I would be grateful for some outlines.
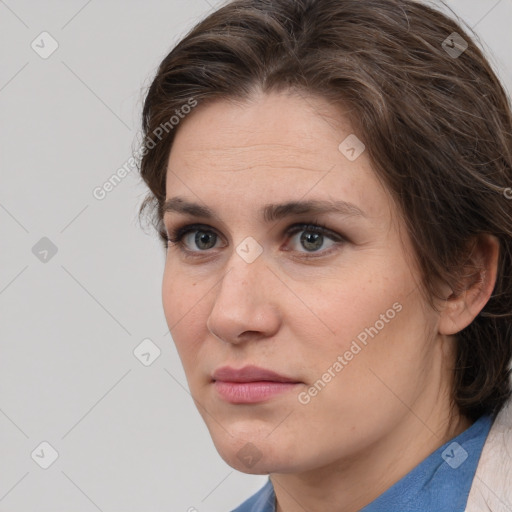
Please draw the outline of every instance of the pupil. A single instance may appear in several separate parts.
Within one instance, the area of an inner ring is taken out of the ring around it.
[[[314,243],[319,241],[320,239],[321,241],[322,235],[318,233],[310,233],[307,235],[303,235],[300,240],[306,244],[306,246],[311,246],[306,248],[315,250],[321,247],[321,242],[320,244],[316,244]]]
[[[205,234],[204,232],[201,234],[198,233],[196,236],[196,243],[199,247],[204,241],[207,245],[208,241],[208,238],[212,236],[208,234]]]

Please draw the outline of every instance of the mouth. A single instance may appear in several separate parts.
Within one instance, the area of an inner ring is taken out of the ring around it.
[[[302,382],[266,369],[254,366],[247,366],[240,369],[236,369],[229,367],[223,367],[216,370],[212,376],[212,383],[216,391],[221,398],[230,403],[243,404],[263,402],[275,396],[290,391]]]

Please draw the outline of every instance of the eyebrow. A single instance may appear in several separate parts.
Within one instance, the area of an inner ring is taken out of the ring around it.
[[[305,214],[319,214],[334,213],[345,216],[367,217],[365,212],[352,203],[338,200],[309,200],[307,201],[291,201],[280,204],[267,204],[262,207],[261,212],[262,219],[267,223],[291,216]],[[166,200],[162,208],[162,215],[171,212],[176,212],[182,214],[209,219],[212,219],[216,217],[215,213],[208,207],[195,203],[189,201],[182,197],[177,196]]]

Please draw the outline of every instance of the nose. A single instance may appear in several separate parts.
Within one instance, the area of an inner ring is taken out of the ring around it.
[[[224,342],[235,344],[239,344],[252,339],[259,339],[273,336],[279,330],[280,320],[275,292],[278,280],[267,266],[262,255],[250,264],[245,261],[234,251],[228,270],[217,287],[212,309],[207,321],[207,327],[214,336]]]

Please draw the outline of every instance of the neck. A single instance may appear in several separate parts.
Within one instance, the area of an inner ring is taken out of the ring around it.
[[[356,512],[371,502],[403,477],[438,448],[464,431],[472,424],[469,420],[457,413],[450,415],[440,411],[450,410],[446,407],[434,410],[423,407],[419,404],[414,404],[397,424],[395,429],[385,435],[376,443],[366,448],[364,453],[358,452],[357,456],[349,457],[334,462],[325,467],[301,473],[271,474],[270,477],[276,494],[277,504],[276,512],[293,512],[299,510],[317,512],[330,509],[340,512]],[[427,423],[420,418],[428,418]]]

